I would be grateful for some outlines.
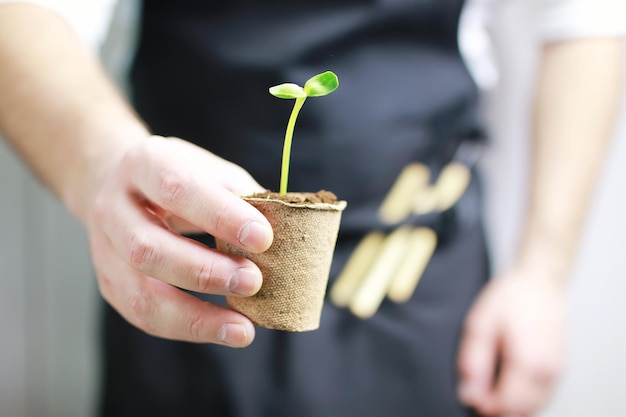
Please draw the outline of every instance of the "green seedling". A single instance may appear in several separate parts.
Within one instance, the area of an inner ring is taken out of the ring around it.
[[[284,142],[281,171],[280,188],[280,194],[283,195],[287,193],[287,189],[290,159],[292,138],[297,117],[307,97],[315,97],[324,96],[334,91],[338,86],[338,78],[332,71],[327,71],[313,76],[305,83],[304,87],[291,83],[285,83],[270,88],[269,92],[276,97],[284,99],[295,99],[295,103],[288,122]]]

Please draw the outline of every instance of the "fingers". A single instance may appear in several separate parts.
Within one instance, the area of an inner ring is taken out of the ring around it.
[[[143,274],[191,291],[213,294],[250,296],[260,289],[262,281],[261,272],[255,264],[247,259],[235,257],[211,250],[191,240],[172,232],[141,206],[141,202],[132,200],[122,199],[111,206],[117,216],[103,216],[101,222],[106,235],[117,252],[131,268]]]
[[[523,353],[503,360],[501,372],[496,385],[492,399],[484,404],[481,408],[484,412],[490,415],[495,415],[506,411],[507,415],[523,417],[532,415],[547,399],[555,381],[556,370],[553,364],[544,364],[536,357]]]
[[[134,188],[141,192],[142,196],[169,213],[183,219],[220,239],[253,252],[262,252],[270,246],[273,237],[271,225],[263,215],[232,192],[232,190],[248,188],[255,192],[262,188],[241,169],[189,144],[183,144],[179,141],[175,142],[178,146],[171,146],[173,140],[154,138],[131,151],[125,161],[129,168],[128,178]],[[229,188],[223,184],[229,179]]]
[[[543,372],[544,368],[525,352],[518,352],[518,348],[527,344],[519,344],[504,337],[499,323],[489,318],[494,316],[478,313],[468,319],[459,356],[459,366],[461,377],[459,388],[459,397],[463,403],[479,411],[482,415],[491,416],[508,415],[518,417],[530,416],[546,399],[553,380],[548,372]]]
[[[264,251],[272,242],[272,229],[264,216],[237,195],[262,189],[244,170],[184,141],[155,138],[135,145],[97,191],[88,226],[92,256],[102,295],[126,320],[148,333],[160,337],[185,341],[218,343],[238,347],[249,345],[254,337],[254,327],[246,317],[236,312],[203,301],[182,290],[228,295],[252,295],[260,289],[262,278],[258,267],[248,260],[217,252],[174,232],[171,225],[189,230],[199,228],[235,245],[254,251]]]
[[[506,410],[508,414],[516,416],[529,416],[538,410],[547,400],[563,367],[564,362],[563,357],[562,327],[551,323],[552,319],[549,310],[543,312],[542,317],[532,321],[534,325],[526,323],[518,324],[518,332],[510,332],[507,337],[508,343],[504,345],[501,353],[502,359],[502,368],[498,379],[496,383],[493,403],[489,408],[495,412]]]
[[[466,321],[458,358],[460,376],[459,391],[459,396],[462,402],[467,405],[482,411],[493,399],[493,388],[497,365],[498,349],[498,335],[495,321],[496,317],[485,310],[478,304]]]
[[[551,290],[551,286],[526,279],[518,279],[514,276],[493,281],[481,295],[467,318],[459,353],[459,369],[460,373],[459,396],[462,402],[486,416],[506,416],[525,417],[534,414],[547,400],[563,365],[563,325],[561,308],[562,294]]]
[[[145,278],[142,286],[134,292],[129,292],[126,298],[120,301],[120,311],[129,316],[128,320],[137,325],[149,334],[170,339],[180,340],[193,342],[216,343],[237,347],[243,347],[249,345],[254,337],[254,328],[251,322],[240,314],[235,312],[201,300],[189,294],[156,280],[149,278]]]
[[[106,273],[98,273],[100,291],[104,298],[130,323],[151,335],[170,339],[201,343],[216,343],[234,347],[245,347],[253,341],[255,334],[254,326],[247,318],[236,312],[205,302],[183,291],[157,280],[145,277],[134,271],[117,256],[108,256],[103,254],[114,254],[113,248],[95,251],[96,256],[95,263],[106,263],[108,268]],[[125,277],[124,281],[116,280],[116,277]]]

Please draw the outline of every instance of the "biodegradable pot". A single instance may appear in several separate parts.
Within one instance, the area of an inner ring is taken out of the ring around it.
[[[283,201],[279,199],[252,196],[243,198],[264,214],[272,226],[274,233],[274,239],[271,246],[266,252],[257,254],[242,250],[217,239],[217,249],[239,256],[248,258],[260,268],[263,276],[263,284],[258,293],[250,297],[227,297],[227,302],[229,307],[245,315],[257,325],[273,329],[298,332],[318,329],[342,212],[346,206],[346,201],[339,201],[334,203],[301,201],[297,202]],[[302,194],[288,192],[288,196],[297,196],[291,201],[297,201]]]

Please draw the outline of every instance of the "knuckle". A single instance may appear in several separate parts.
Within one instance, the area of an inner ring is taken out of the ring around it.
[[[196,281],[196,288],[201,292],[206,293],[210,293],[215,291],[215,286],[216,284],[215,279],[213,276],[214,272],[213,263],[203,264],[198,267],[195,273]]]
[[[213,212],[213,221],[215,230],[219,230],[221,229],[223,224],[224,224],[227,211],[226,206],[224,205],[217,209]]]
[[[153,242],[144,234],[138,233],[132,233],[128,240],[127,247],[127,254],[130,265],[141,271],[147,270],[149,265],[159,262],[160,258],[162,257],[159,253]]]
[[[131,311],[134,316],[141,319],[149,315],[150,309],[150,303],[148,295],[144,292],[136,292],[129,295],[128,302]]]
[[[212,218],[215,231],[223,229],[227,225],[231,223],[228,219],[229,219],[231,213],[233,212],[230,201],[226,201],[220,206],[214,209],[212,213]]]
[[[153,336],[157,336],[158,334],[157,328],[154,324],[152,318],[152,301],[146,291],[139,291],[133,293],[128,296],[128,306],[130,310],[130,316],[129,320],[137,327],[146,333]]]
[[[200,341],[206,339],[203,337],[206,318],[204,314],[196,314],[191,317],[188,323],[188,332],[191,338],[196,341]]]
[[[184,202],[187,198],[188,193],[187,190],[190,184],[190,179],[184,174],[178,171],[166,169],[159,174],[158,183],[158,191],[164,203],[169,206],[177,206]]]

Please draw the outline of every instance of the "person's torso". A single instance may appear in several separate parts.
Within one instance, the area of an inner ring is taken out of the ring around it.
[[[329,189],[347,201],[331,276],[331,283],[362,234],[375,225],[354,220],[375,218],[376,209],[402,169],[411,161],[421,161],[436,169],[447,162],[459,142],[477,133],[476,90],[458,52],[456,34],[462,0],[310,1],[238,1],[146,0],[140,45],[133,70],[134,97],[139,112],[156,134],[181,136],[243,166],[264,186],[277,189],[284,131],[293,102],[272,97],[267,88],[283,82],[302,83],[313,74],[332,69],[340,78],[340,89],[327,97],[307,99],[295,128],[289,189],[302,192]],[[474,416],[456,400],[455,354],[463,316],[488,275],[479,215],[478,184],[474,180],[459,204],[466,223],[457,229],[456,237],[438,248],[409,303],[384,302],[374,317],[364,321],[327,302],[320,327],[316,332],[287,333],[258,328],[252,346],[238,350],[212,345],[196,345],[153,338],[132,327],[110,308],[106,315],[106,362],[102,416],[199,416],[212,415],[246,417],[319,416]],[[221,302],[223,297],[213,297],[210,301]]]
[[[335,71],[340,81],[340,88],[328,97],[307,99],[295,128],[290,178],[290,191],[331,190],[351,204],[344,217],[349,225],[351,213],[375,210],[403,167],[415,160],[438,166],[449,158],[457,142],[476,132],[476,89],[457,49],[457,25],[463,2],[459,0],[304,1],[294,2],[288,0],[211,2],[198,0],[168,1],[149,0],[145,2],[143,27],[139,50],[133,73],[135,99],[139,110],[155,133],[180,136],[244,167],[263,185],[274,190],[278,188],[282,143],[286,124],[293,102],[272,97],[268,92],[268,87],[284,82],[304,83],[311,75],[327,70]]]

